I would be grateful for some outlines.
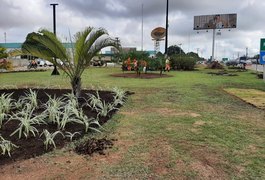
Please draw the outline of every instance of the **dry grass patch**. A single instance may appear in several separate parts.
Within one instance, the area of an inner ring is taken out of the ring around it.
[[[230,94],[231,94],[237,97],[250,104],[254,105],[254,106],[265,110],[265,91],[258,90],[254,89],[245,89],[229,88],[223,89]]]
[[[144,109],[144,112],[152,113],[156,113],[162,116],[185,116],[196,117],[200,117],[201,115],[197,113],[191,112],[186,112],[178,111],[177,109],[167,108],[147,108],[149,109]]]

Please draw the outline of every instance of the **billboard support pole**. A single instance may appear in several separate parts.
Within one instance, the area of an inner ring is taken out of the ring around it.
[[[215,61],[214,60],[214,56],[215,44],[215,36],[216,32],[215,34],[215,29],[213,29],[213,36],[212,49],[212,53],[211,62]]]
[[[265,83],[265,64],[263,64],[263,80]]]
[[[168,41],[168,8],[169,0],[167,0],[166,7],[166,30],[165,45],[165,53],[163,53],[167,55]]]

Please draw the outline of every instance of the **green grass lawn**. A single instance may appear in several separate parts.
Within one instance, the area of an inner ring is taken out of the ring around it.
[[[116,86],[135,93],[134,95],[130,96],[125,106],[105,126],[106,131],[104,135],[117,138],[118,140],[113,149],[109,150],[108,157],[109,161],[98,161],[96,166],[91,167],[95,173],[91,175],[91,171],[83,172],[81,178],[88,178],[103,177],[119,179],[265,179],[265,111],[254,107],[227,93],[223,89],[228,88],[255,89],[265,91],[265,83],[249,72],[239,72],[237,76],[219,76],[206,74],[211,70],[202,70],[187,72],[182,71],[168,72],[173,77],[153,79],[138,79],[116,78],[109,76],[113,73],[121,73],[120,68],[92,68],[85,71],[82,77],[82,88],[109,89]],[[71,88],[66,75],[51,76],[51,71],[43,72],[12,73],[0,74],[0,83],[2,88],[38,87],[47,88]],[[94,157],[87,159],[92,164]]]

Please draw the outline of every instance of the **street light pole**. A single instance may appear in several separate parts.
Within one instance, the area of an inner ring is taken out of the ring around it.
[[[167,55],[168,40],[168,8],[169,0],[167,0],[166,9],[166,30],[165,45],[165,54]]]
[[[56,6],[59,4],[55,3],[53,3],[49,5],[53,6],[53,32],[55,35],[56,37]],[[57,71],[57,67],[55,63],[54,65],[54,69],[51,75],[60,75],[58,69]],[[54,57],[54,61],[56,62],[56,57]]]
[[[56,6],[59,4],[55,3],[53,3],[49,5],[53,6],[53,31],[56,36]]]

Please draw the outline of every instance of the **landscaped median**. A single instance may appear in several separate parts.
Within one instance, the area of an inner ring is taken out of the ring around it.
[[[110,90],[113,85],[135,94],[128,97],[125,105],[104,125],[101,134],[96,134],[92,137],[87,137],[78,140],[68,146],[28,160],[22,160],[1,166],[0,173],[2,179],[46,179],[152,179],[265,179],[265,110],[255,107],[222,89],[253,89],[265,92],[264,82],[249,72],[236,72],[239,76],[214,76],[207,74],[210,70],[200,69],[196,71],[174,71],[166,72],[170,77],[150,79],[115,77],[110,75],[122,73],[120,68],[92,68],[84,71],[82,82],[83,89],[93,89]],[[63,80],[63,76],[50,76],[50,71],[45,72],[22,73],[18,76],[12,73],[1,74],[0,83],[6,87],[48,87],[55,86],[69,88],[69,84]],[[97,138],[112,140],[111,149],[106,149],[103,156],[95,154],[92,156],[76,154],[72,146],[90,139],[90,144],[102,143]]]

